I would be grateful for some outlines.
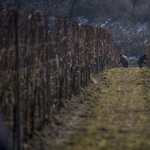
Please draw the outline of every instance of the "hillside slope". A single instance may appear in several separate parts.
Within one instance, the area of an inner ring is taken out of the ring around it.
[[[150,4],[149,0],[136,1],[135,8],[133,12],[133,0],[120,0],[122,1],[116,0],[79,0],[49,0],[51,1],[44,0],[40,1],[34,0],[30,1],[26,0],[21,0],[21,9],[30,10],[38,12],[40,11],[43,14],[70,16],[83,24],[100,26],[108,31],[111,35],[112,39],[115,43],[117,48],[123,53],[128,56],[133,56],[140,57],[144,52],[148,45],[148,39],[150,31]],[[1,4],[0,9],[1,11],[5,11],[8,4],[13,2],[13,0],[1,0]]]
[[[43,0],[34,0],[30,1],[26,0],[20,0],[20,4],[22,9],[33,10],[40,10],[44,12],[50,12],[53,14],[67,15],[71,12],[72,17],[77,17],[82,16],[88,19],[90,23],[91,22],[99,21],[103,21],[109,18],[116,20],[127,20],[129,19],[136,22],[137,21],[149,21],[150,19],[150,11],[149,13],[150,8],[150,4],[149,0],[147,0],[137,1],[135,7],[134,14],[133,11],[133,0],[120,0],[122,1],[114,0],[86,0],[49,0],[51,1]],[[7,5],[10,4],[16,4],[18,0],[1,0],[0,9],[0,11],[6,10]]]
[[[74,17],[80,16],[84,15],[83,16],[91,21],[97,20],[98,21],[103,21],[109,18],[116,20],[129,20],[129,19],[136,22],[139,21],[146,21],[150,20],[150,11],[149,13],[150,8],[150,4],[149,0],[137,1],[137,4],[136,2],[134,13],[133,12],[133,1],[131,0],[124,0],[120,1],[116,0],[104,0],[106,1],[100,0],[101,1],[96,0],[90,1],[91,0],[87,0],[81,1],[83,0],[78,0],[76,3],[76,5],[74,11],[73,10]]]

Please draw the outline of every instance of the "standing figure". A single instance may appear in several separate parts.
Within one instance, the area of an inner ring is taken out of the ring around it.
[[[121,54],[120,55],[120,61],[118,62],[118,66],[121,62],[123,66],[123,67],[128,68],[128,64],[129,60],[128,59],[125,55]]]
[[[140,57],[140,58],[137,62],[139,67],[142,68],[143,68],[143,63],[146,64],[148,64],[144,61],[145,59],[148,60],[147,55],[145,54]]]

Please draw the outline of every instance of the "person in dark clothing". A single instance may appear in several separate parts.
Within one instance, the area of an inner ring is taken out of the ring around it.
[[[143,60],[148,60],[147,55],[145,54],[143,55],[142,55],[138,61],[138,66],[141,68],[143,68],[143,63],[146,64],[148,64]]]
[[[121,62],[123,66],[123,67],[128,68],[128,64],[129,60],[128,59],[125,55],[121,54],[120,55],[120,61],[118,62],[118,66]]]

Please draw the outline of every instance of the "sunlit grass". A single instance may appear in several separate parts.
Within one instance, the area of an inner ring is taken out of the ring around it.
[[[150,127],[149,129],[150,121],[149,115],[150,113],[150,108],[149,104],[150,98],[150,90],[149,85],[146,84],[150,82],[149,76],[150,72],[147,68],[139,69],[141,68],[130,68],[126,69],[122,68],[115,68],[113,69],[109,69],[105,70],[106,74],[104,80],[104,85],[100,87],[98,86],[90,92],[91,95],[87,97],[87,101],[91,101],[90,106],[90,110],[93,112],[90,117],[82,127],[80,132],[77,134],[67,143],[59,145],[54,145],[58,148],[56,149],[73,150],[129,150],[150,149],[150,140],[149,142],[150,134]]]

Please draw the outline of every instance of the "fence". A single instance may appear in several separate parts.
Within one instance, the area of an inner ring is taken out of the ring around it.
[[[73,20],[69,20],[66,16],[65,18],[58,16],[53,17],[51,16],[42,16],[38,13],[18,13],[16,10],[10,9],[7,15],[8,19],[6,26],[0,24],[1,28],[0,34],[1,36],[0,44],[1,49],[0,54],[0,108],[1,106],[0,112],[5,118],[8,124],[13,131],[12,138],[13,139],[10,143],[10,147],[14,149],[21,149],[23,142],[28,142],[28,139],[32,137],[34,133],[34,131],[41,128],[47,120],[50,120],[53,113],[57,113],[57,110],[61,108],[65,102],[66,99],[71,99],[72,94],[76,95],[86,86],[89,84],[91,75],[97,74],[106,66],[116,67],[117,62],[118,52],[114,47],[109,34],[103,29],[99,27],[87,26],[80,24]]]

